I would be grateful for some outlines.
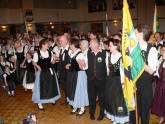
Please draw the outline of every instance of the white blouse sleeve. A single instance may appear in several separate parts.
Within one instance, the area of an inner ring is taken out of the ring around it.
[[[53,50],[53,52],[57,55],[55,56],[59,57],[60,51],[56,45]]]
[[[82,53],[78,54],[78,56],[76,58],[77,63],[79,59],[80,60],[84,60],[85,62],[86,63],[87,63],[87,59],[86,61],[87,57]],[[82,69],[83,70],[87,70],[88,69],[88,65],[85,65],[87,66]]]
[[[28,51],[28,46],[26,44],[24,47],[24,55],[26,58],[26,54]]]
[[[5,79],[6,81],[7,74],[3,74],[4,81]]]
[[[81,53],[80,52],[76,58],[76,61],[81,60],[85,59],[84,58],[84,55]]]
[[[149,52],[148,59],[148,66],[154,71],[156,71],[157,67],[158,59],[158,52],[155,47],[152,47]]]
[[[33,58],[33,62],[37,63],[38,61],[38,54],[36,53],[34,53]]]

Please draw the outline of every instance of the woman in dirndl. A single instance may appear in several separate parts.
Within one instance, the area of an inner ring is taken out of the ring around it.
[[[34,88],[32,97],[32,101],[35,103],[37,103],[40,110],[44,110],[43,105],[41,104],[46,103],[50,103],[55,104],[55,100],[56,102],[61,96],[60,92],[57,78],[55,72],[54,73],[50,66],[50,64],[55,62],[54,58],[52,53],[48,51],[48,46],[49,48],[48,42],[46,39],[42,39],[39,44],[40,50],[34,54],[33,59],[33,64],[38,70],[36,74],[36,76]]]
[[[22,84],[25,70],[19,66],[23,63],[23,62],[25,58],[25,54],[26,50],[25,52],[25,47],[22,45],[20,41],[15,41],[14,45],[15,47],[16,62],[16,85],[21,84]]]
[[[157,80],[155,89],[153,101],[152,106],[152,113],[157,115],[161,118],[160,119],[158,123],[159,124],[163,124],[165,121],[165,45],[163,45],[161,49],[162,55],[161,59],[160,57],[158,68],[157,71],[158,80]]]
[[[73,108],[71,114],[75,114],[78,110],[80,107],[80,110],[78,114],[75,115],[81,117],[86,112],[85,110],[85,106],[88,106],[89,104],[87,89],[87,79],[86,72],[84,70],[80,70],[79,66],[78,61],[83,59],[84,57],[84,56],[79,48],[79,40],[73,39],[71,39],[70,46],[71,51],[72,49],[72,54],[70,56],[71,60],[69,61],[71,62],[66,65],[66,69],[68,69],[69,70],[67,74],[67,100],[69,103]]]
[[[23,86],[25,90],[25,93],[28,89],[31,90],[34,88],[35,74],[35,69],[32,63],[32,54],[29,52],[26,53],[26,58],[22,64],[21,65],[22,69],[23,68],[25,64],[25,72],[23,80]]]
[[[123,124],[129,121],[128,111],[127,110],[125,102],[123,93],[122,88],[120,77],[120,60],[121,56],[120,49],[120,41],[116,39],[112,39],[109,44],[109,48],[111,53],[109,61],[109,68],[110,72],[109,77],[108,76],[106,80],[105,93],[105,113],[108,119],[109,119],[114,122],[113,123],[113,124],[117,124],[118,123]]]

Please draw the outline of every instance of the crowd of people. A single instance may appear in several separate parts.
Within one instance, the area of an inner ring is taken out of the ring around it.
[[[120,77],[120,64],[122,57],[121,53],[122,33],[114,34],[107,36],[105,36],[99,33],[89,32],[87,34],[81,33],[67,33],[59,34],[48,31],[48,32],[32,34],[30,33],[28,38],[19,33],[14,36],[10,35],[7,39],[0,39],[1,46],[0,49],[0,84],[7,92],[9,97],[15,97],[15,90],[18,85],[22,85],[25,91],[30,90],[32,91],[32,101],[37,104],[40,110],[44,110],[43,104],[50,103],[55,104],[57,100],[61,98],[61,95],[59,85],[62,85],[62,89],[64,93],[65,100],[62,106],[68,105],[72,106],[71,114],[75,114],[80,117],[86,113],[85,107],[89,107],[90,120],[95,120],[96,101],[99,101],[100,113],[97,120],[102,120],[105,116],[115,124],[119,123],[122,124],[129,122],[132,124],[136,124],[136,118],[135,111],[128,111],[124,97]],[[152,32],[148,25],[138,25],[135,29],[136,36],[140,46],[145,64],[144,71],[136,83],[138,117],[141,117],[141,124],[149,124],[150,117],[150,108],[152,107],[151,112],[159,116],[160,118],[159,124],[165,122],[165,53],[165,33],[157,32],[155,34],[155,44],[151,45],[152,39]]]

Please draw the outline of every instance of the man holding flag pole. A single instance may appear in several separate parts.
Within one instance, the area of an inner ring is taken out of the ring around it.
[[[158,52],[155,47],[154,47],[147,43],[147,39],[149,38],[150,34],[150,29],[148,25],[138,25],[135,30],[136,36],[140,46],[140,48],[142,52],[144,63],[144,71],[141,75],[137,80],[135,86],[136,84],[137,103],[138,119],[140,115],[141,117],[141,124],[149,124],[149,117],[150,113],[149,111],[152,103],[153,91],[152,86],[153,76],[156,70],[157,66],[158,56]],[[135,124],[135,113],[136,112],[132,111],[130,113],[130,124]]]
[[[147,25],[139,25],[134,31],[134,29],[128,5],[127,0],[123,0],[123,19],[122,40],[122,58],[120,71],[122,87],[123,87],[124,96],[126,103],[127,107],[130,112],[129,117],[130,115],[130,124],[138,124],[139,116],[141,116],[141,124],[149,124],[149,115],[150,115],[149,111],[152,101],[152,76],[155,72],[156,71],[157,59],[158,53],[156,49],[147,43],[147,39],[149,39],[151,31]],[[136,113],[135,115],[135,111],[136,109]]]

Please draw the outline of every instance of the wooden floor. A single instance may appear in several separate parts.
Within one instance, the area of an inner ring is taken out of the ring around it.
[[[27,117],[27,114],[30,112],[35,112],[38,120],[39,122],[39,124],[112,124],[112,122],[108,119],[105,117],[102,121],[98,121],[96,120],[92,121],[89,119],[89,115],[88,106],[86,109],[86,114],[81,117],[77,117],[74,115],[70,115],[71,109],[69,105],[64,107],[60,105],[65,100],[62,98],[57,101],[56,105],[54,106],[51,104],[44,104],[45,111],[41,111],[36,107],[38,106],[31,101],[32,94],[30,91],[26,92],[25,93],[21,86],[18,86],[15,92],[16,96],[14,97],[8,97],[7,92],[3,90],[0,86],[0,116],[2,116],[4,118],[5,122],[5,124],[20,124],[21,120],[23,117]],[[151,114],[150,124],[157,124],[159,117],[156,116]],[[95,116],[97,118],[99,113],[98,112],[99,110],[98,105],[97,103],[97,108]]]

